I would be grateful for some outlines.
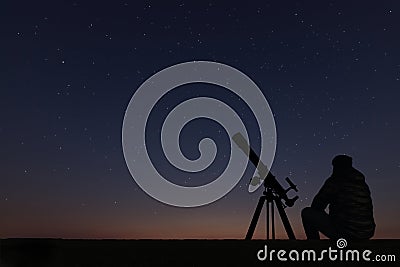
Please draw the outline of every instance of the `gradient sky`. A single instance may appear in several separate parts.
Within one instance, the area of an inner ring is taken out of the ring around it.
[[[284,177],[289,176],[298,186],[300,200],[287,211],[297,237],[304,238],[299,211],[311,203],[313,197],[331,172],[331,160],[335,155],[344,153],[352,156],[355,167],[364,173],[372,193],[377,228],[375,238],[399,238],[400,142],[399,106],[400,88],[400,4],[396,1],[381,1],[374,5],[365,1],[262,1],[258,4],[233,5],[227,1],[203,1],[197,4],[186,1],[164,3],[129,1],[51,1],[47,3],[31,1],[2,1],[0,8],[0,100],[0,163],[0,237],[125,238],[244,238],[261,190],[249,195],[246,187],[253,169],[250,165],[245,176],[233,190],[221,200],[203,207],[187,209],[167,206],[151,198],[138,187],[128,172],[122,152],[121,137],[122,121],[127,104],[137,88],[154,73],[177,63],[195,60],[209,60],[228,64],[246,73],[262,90],[274,113],[277,130],[277,149],[272,171],[285,187]],[[168,165],[157,146],[163,116],[183,99],[198,95],[200,90],[231,104],[246,121],[253,148],[259,148],[257,129],[245,107],[220,87],[196,84],[177,88],[157,104],[148,134],[154,142],[149,143],[155,164],[175,183],[194,185],[204,184],[216,178],[223,170],[229,150],[229,138],[218,124],[205,120],[198,120],[185,126],[181,137],[183,153],[190,158],[196,158],[198,140],[205,136],[213,137],[218,145],[217,159],[210,168],[191,179]],[[265,224],[263,215],[254,237],[264,238]],[[277,238],[287,238],[277,220]]]

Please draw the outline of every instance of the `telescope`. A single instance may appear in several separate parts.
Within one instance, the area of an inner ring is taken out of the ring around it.
[[[232,139],[238,146],[248,157],[251,162],[256,166],[259,176],[255,176],[250,180],[248,191],[253,192],[258,189],[262,183],[264,187],[263,195],[260,198],[256,208],[245,239],[251,239],[254,233],[264,203],[266,202],[267,220],[266,219],[267,229],[267,239],[269,239],[270,228],[269,226],[271,218],[271,225],[272,239],[275,239],[274,208],[274,203],[277,208],[283,224],[289,239],[296,239],[288,218],[284,209],[287,207],[292,207],[299,197],[297,196],[290,198],[286,194],[291,190],[298,192],[297,186],[287,177],[285,180],[290,186],[285,190],[275,177],[269,170],[265,164],[260,160],[258,156],[250,146],[241,133],[237,133],[231,137]],[[270,207],[271,209],[271,215],[270,212]]]

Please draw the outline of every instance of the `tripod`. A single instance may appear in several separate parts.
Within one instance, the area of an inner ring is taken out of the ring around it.
[[[253,235],[260,216],[261,211],[264,204],[266,201],[266,237],[269,241],[270,233],[270,218],[271,220],[271,225],[272,239],[275,239],[275,233],[274,210],[274,203],[277,208],[281,219],[289,239],[294,240],[296,239],[286,213],[284,209],[286,206],[282,202],[282,200],[269,182],[270,179],[266,178],[263,183],[264,187],[263,195],[260,197],[257,205],[252,219],[246,235],[246,240],[251,240]]]

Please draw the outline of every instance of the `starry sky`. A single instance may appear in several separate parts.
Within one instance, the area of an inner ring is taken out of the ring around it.
[[[186,61],[201,60],[215,61],[230,65],[244,72],[261,88],[274,114],[277,132],[277,148],[272,172],[285,187],[284,178],[288,176],[299,186],[299,201],[287,211],[297,237],[305,238],[300,219],[300,210],[311,204],[312,199],[331,172],[331,160],[335,155],[344,153],[353,157],[354,166],[364,173],[372,193],[377,228],[375,238],[400,238],[399,220],[400,126],[399,122],[400,72],[400,4],[396,1],[383,1],[373,4],[366,1],[266,1],[234,5],[228,1],[162,1],[118,1],[21,1],[2,1],[0,8],[0,100],[0,163],[0,237],[123,238],[218,238],[244,238],[261,189],[250,195],[246,190],[254,168],[250,164],[240,183],[226,196],[210,205],[188,209],[168,206],[153,199],[140,189],[129,174],[123,155],[121,141],[122,122],[126,108],[136,89],[153,74],[169,66]],[[203,94],[223,100],[233,106],[246,122],[252,146],[258,151],[260,146],[258,129],[249,111],[238,98],[216,85],[192,84],[176,88],[161,99],[152,112],[148,126],[149,152],[159,171],[178,184],[192,186],[209,183],[223,171],[229,157],[229,137],[220,125],[210,120],[198,119],[185,126],[180,136],[182,152],[189,158],[198,158],[197,142],[205,137],[212,137],[218,145],[218,156],[209,169],[190,177],[169,165],[160,149],[160,127],[169,110],[184,100]],[[265,238],[265,219],[263,214],[255,234],[255,238]],[[281,224],[277,221],[277,238],[287,238]]]

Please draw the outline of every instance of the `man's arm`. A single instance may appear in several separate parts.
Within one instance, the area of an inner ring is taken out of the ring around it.
[[[333,186],[331,178],[328,178],[322,187],[314,198],[312,202],[311,207],[321,210],[325,210],[328,205],[332,202],[332,199],[335,193],[335,187]]]

